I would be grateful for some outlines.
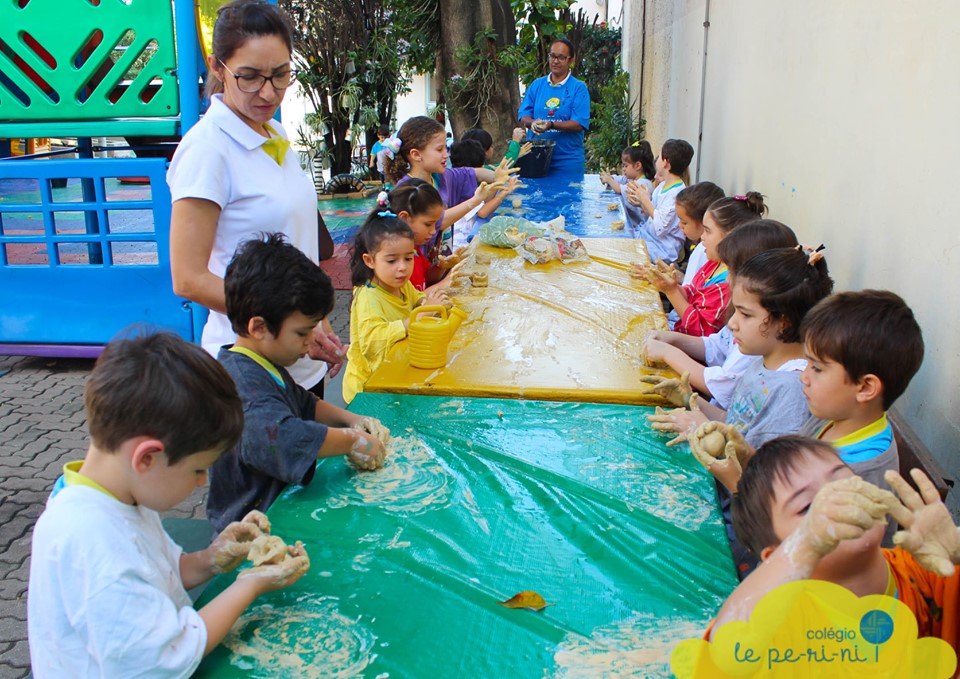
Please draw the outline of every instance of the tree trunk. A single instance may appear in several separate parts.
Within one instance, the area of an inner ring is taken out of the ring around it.
[[[467,68],[456,57],[456,49],[475,45],[475,37],[478,32],[492,29],[495,34],[495,49],[499,50],[516,42],[516,28],[510,0],[491,0],[487,3],[474,0],[439,0],[441,26],[438,65],[438,75],[445,88],[453,75],[463,75]],[[455,138],[459,138],[465,130],[475,126],[482,127],[490,133],[494,140],[495,154],[502,155],[517,123],[517,114],[520,103],[517,70],[498,65],[496,71],[496,85],[487,105],[480,110],[458,105],[447,96],[449,115]]]

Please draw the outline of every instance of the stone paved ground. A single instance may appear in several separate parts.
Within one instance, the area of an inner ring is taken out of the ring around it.
[[[26,604],[30,546],[33,526],[43,509],[49,490],[67,461],[82,458],[86,449],[87,437],[83,407],[83,383],[92,366],[92,361],[0,356],[0,679],[13,679],[30,675],[26,625]],[[207,489],[201,487],[164,517],[203,518]],[[349,291],[338,291],[336,308],[331,317],[332,325],[345,343],[349,335]],[[340,378],[327,386],[328,400],[339,404]]]

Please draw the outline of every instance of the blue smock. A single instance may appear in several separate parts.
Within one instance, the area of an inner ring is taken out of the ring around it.
[[[586,84],[570,75],[559,85],[550,84],[549,75],[536,79],[526,91],[519,110],[518,119],[529,116],[535,119],[561,121],[576,120],[585,130],[589,129],[590,113],[590,98]],[[550,168],[550,175],[560,172],[584,174],[585,169],[584,140],[584,131],[568,132],[552,129],[541,134],[537,138],[551,140],[555,142]],[[531,129],[528,133],[528,140],[535,137]]]

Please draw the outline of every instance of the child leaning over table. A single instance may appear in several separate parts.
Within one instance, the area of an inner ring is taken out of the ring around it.
[[[253,540],[269,525],[258,513],[227,526],[207,549],[186,555],[163,530],[159,514],[177,505],[206,481],[207,468],[239,438],[243,424],[242,405],[229,375],[202,348],[167,333],[111,342],[102,353],[85,385],[85,404],[91,441],[84,461],[65,466],[65,484],[52,495],[33,532],[28,600],[28,631],[33,675],[38,679],[72,677],[189,677],[205,655],[218,645],[241,614],[260,594],[291,585],[310,568],[303,548],[290,548],[293,558],[280,565],[247,570],[198,612],[185,591],[237,566],[246,558]]]
[[[331,312],[334,300],[332,284],[322,270],[279,234],[273,234],[243,243],[226,269],[225,292],[227,315],[238,337],[234,345],[221,348],[218,359],[236,383],[244,409],[244,427],[240,442],[213,465],[207,505],[208,519],[217,528],[255,509],[265,511],[289,484],[307,485],[313,479],[317,458],[344,455],[360,469],[375,469],[382,465],[385,454],[384,442],[389,435],[377,420],[349,412],[321,400],[295,383],[285,369],[307,353],[313,329]]]
[[[935,636],[949,643],[955,651],[960,649],[960,573],[954,565],[960,563],[960,533],[930,480],[917,468],[910,473],[920,491],[919,495],[896,472],[888,471],[884,477],[900,498],[861,479],[838,457],[835,449],[821,441],[791,435],[764,443],[745,467],[733,505],[733,526],[740,541],[763,561],[729,596],[704,636],[710,640],[727,621],[747,620],[762,597],[780,585],[799,580],[818,579],[841,585],[860,597],[875,594],[892,596],[911,609],[917,620],[919,637]],[[894,536],[895,549],[880,549],[887,514],[905,529]]]

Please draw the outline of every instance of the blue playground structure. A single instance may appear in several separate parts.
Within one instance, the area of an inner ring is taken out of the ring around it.
[[[0,137],[9,140],[40,138],[77,138],[76,148],[12,158],[10,141],[0,143],[0,354],[94,356],[124,327],[140,322],[170,330],[191,341],[199,337],[206,311],[173,294],[169,257],[170,194],[165,179],[168,156],[176,142],[199,119],[201,56],[195,0],[9,0],[0,4]],[[95,158],[97,137],[125,137],[136,153],[161,157]]]

